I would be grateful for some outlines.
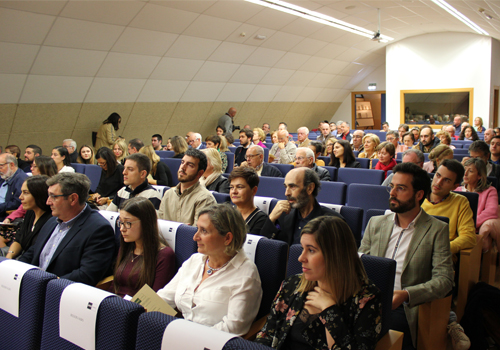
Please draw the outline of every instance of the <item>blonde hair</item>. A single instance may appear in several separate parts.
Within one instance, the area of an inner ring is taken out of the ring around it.
[[[260,141],[264,142],[266,138],[266,136],[264,132],[261,128],[254,128],[253,130],[254,134],[257,133],[258,133]]]
[[[444,130],[440,130],[442,131],[437,132],[435,136],[439,138],[439,140],[441,136],[444,136],[446,140],[446,143],[443,142],[444,145],[450,145],[451,143],[451,138],[450,134],[446,131]]]
[[[366,139],[369,138],[375,143],[374,147],[374,151],[380,143],[380,140],[378,136],[374,134],[370,133],[367,133],[362,139],[362,143],[364,144]]]
[[[482,159],[478,158],[469,158],[468,160],[464,162],[464,168],[471,165],[475,167],[479,175],[479,179],[477,184],[473,192],[480,193],[489,188],[491,185],[487,180],[487,173],[486,164]]]
[[[150,160],[152,165],[151,170],[151,175],[155,175],[156,174],[157,166],[160,161],[161,160],[159,156],[155,151],[152,145],[148,145],[150,146],[145,146],[140,149],[139,152],[147,156]]]
[[[202,150],[205,154],[208,160],[214,169],[214,173],[222,174],[222,162],[220,154],[216,149],[211,148],[207,148]]]
[[[221,135],[222,136],[219,136],[221,141],[219,147],[220,152],[227,152],[229,151],[228,146],[228,142],[225,136]]]
[[[113,144],[113,150],[115,145],[119,145],[118,146],[122,151],[122,155],[118,158],[117,159],[118,162],[120,162],[129,155],[128,152],[128,146],[124,139],[117,139]]]
[[[188,145],[186,141],[183,137],[179,136],[175,136],[171,138],[171,145],[175,155],[179,154],[184,153],[188,150]]]
[[[445,157],[449,156],[449,155],[453,156],[453,151],[449,146],[443,144],[436,146],[429,154],[429,160],[433,162],[435,169],[437,166],[437,160],[441,160]]]

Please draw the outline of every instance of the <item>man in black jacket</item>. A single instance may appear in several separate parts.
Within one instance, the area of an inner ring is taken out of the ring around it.
[[[417,149],[418,149],[424,153],[428,153],[438,145],[440,144],[440,139],[435,137],[433,129],[429,126],[423,126],[420,133],[420,142],[412,148]]]
[[[314,153],[310,148],[306,147],[302,147],[297,149],[295,160],[295,167],[298,168],[302,167],[306,167],[315,171],[319,177],[320,181],[331,181],[330,173],[328,170],[315,164],[315,157]]]
[[[257,145],[253,145],[248,148],[246,155],[246,161],[240,164],[243,166],[247,166],[252,168],[256,170],[257,174],[260,176],[279,177],[283,177],[282,173],[278,168],[274,166],[264,162],[264,150],[261,146]]]

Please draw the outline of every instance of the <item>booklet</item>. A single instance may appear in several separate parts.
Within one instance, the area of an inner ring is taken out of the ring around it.
[[[149,285],[145,284],[132,298],[131,301],[135,303],[139,304],[145,308],[147,312],[156,311],[172,316],[174,316],[178,313],[154,291]]]

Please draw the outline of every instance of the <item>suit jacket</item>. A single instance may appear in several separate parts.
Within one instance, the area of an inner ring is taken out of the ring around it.
[[[331,179],[330,172],[326,169],[315,164],[313,164],[312,170],[313,170],[318,174],[320,181],[331,181]]]
[[[10,210],[14,210],[18,208],[21,203],[19,197],[21,193],[21,187],[25,180],[28,176],[24,171],[18,168],[14,174],[6,181],[0,178],[0,185],[7,181],[7,190],[5,199],[5,203],[0,203],[0,219],[3,220],[7,216],[6,211]]]
[[[267,163],[263,162],[262,164],[263,168],[262,169],[261,176],[278,177],[283,177],[283,175],[279,169]]]
[[[106,219],[87,205],[60,243],[55,252],[48,266],[46,271],[55,274],[60,277],[94,286],[102,279],[109,270],[115,254],[115,243],[114,230]],[[44,247],[58,223],[57,219],[53,216],[42,228],[35,243],[25,252],[19,260],[36,266],[40,266],[39,257]]]
[[[418,316],[418,305],[437,299],[445,297],[451,290],[453,286],[453,266],[450,248],[448,224],[430,216],[422,209],[421,214],[415,224],[415,230],[410,242],[403,266],[401,277],[401,287],[409,292],[409,303],[404,305],[405,313],[410,329],[414,345],[416,347]],[[376,256],[385,257],[386,252],[394,223],[394,214],[372,217],[367,226],[358,252]]]

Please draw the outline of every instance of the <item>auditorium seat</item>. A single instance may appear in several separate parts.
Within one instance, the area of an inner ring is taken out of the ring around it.
[[[350,184],[347,190],[347,205],[349,206],[362,208],[365,213],[370,209],[389,209],[389,194],[385,186],[364,184]]]
[[[231,202],[230,195],[225,193],[221,193],[214,191],[210,191],[214,197],[217,203],[220,204],[224,203]]]
[[[91,189],[94,193],[100,181],[100,179],[102,170],[100,166],[91,164],[86,164],[85,167],[85,174],[89,179],[91,182]]]
[[[227,152],[223,152],[226,154],[228,162],[228,165],[225,172],[230,174],[234,167],[234,153],[229,151]]]
[[[261,176],[258,188],[256,195],[260,196],[271,197],[282,199],[286,199],[285,192],[284,183],[284,179],[282,178],[271,177]]]
[[[160,158],[172,158],[175,154],[175,152],[173,151],[165,151],[161,150],[163,151],[155,151],[158,156],[159,154]]]
[[[321,189],[318,194],[316,198],[318,202],[321,202],[333,204],[344,205],[346,202],[347,185],[343,182],[321,181]]]
[[[324,166],[324,168],[328,170],[330,174],[330,181],[337,181],[338,171],[339,170],[335,167],[331,166]]]
[[[75,170],[75,172],[83,174],[85,173],[85,166],[84,164],[76,163],[71,163],[71,165]]]
[[[156,185],[152,185],[153,188],[158,191],[161,197],[163,197],[164,193],[169,189],[171,188],[168,186]]]
[[[363,227],[362,222],[363,224],[363,209],[354,207],[350,207],[342,205],[333,205],[328,203],[324,203],[320,202],[320,205],[324,206],[335,211],[343,216],[351,230],[356,241],[358,248],[361,241],[361,235]]]
[[[319,156],[318,159],[323,160],[326,166],[328,166],[329,162],[330,164],[331,158],[328,156]]]
[[[178,178],[178,172],[182,159],[174,158],[161,158],[161,162],[165,163],[169,168],[171,172],[172,176],[172,183],[173,181],[172,187],[176,186],[179,183]]]
[[[370,167],[370,159],[366,158],[360,158],[356,157],[355,160],[359,162],[362,169],[369,169]]]
[[[194,235],[197,231],[196,227],[184,224],[181,224],[178,228],[176,233],[175,240],[175,247],[170,247],[174,250],[177,268],[178,270],[184,262],[191,257],[191,255],[197,252],[197,243],[193,239]],[[168,221],[160,219],[158,219],[158,225],[160,232],[164,237],[168,236],[168,232],[169,228]]]
[[[294,168],[294,166],[290,164],[283,164],[273,163],[269,165],[271,165],[274,166],[279,169],[283,176],[284,177],[286,176],[288,172]]]
[[[352,168],[340,168],[338,170],[337,181],[346,183],[348,185],[355,183],[362,184],[381,185],[384,179],[384,172],[381,170],[368,169]]]

